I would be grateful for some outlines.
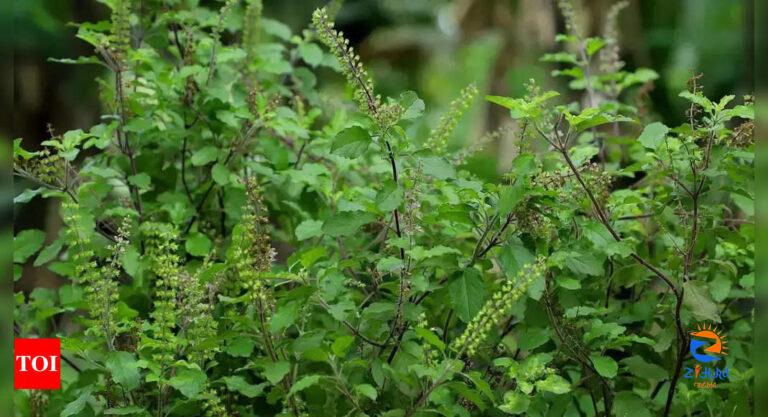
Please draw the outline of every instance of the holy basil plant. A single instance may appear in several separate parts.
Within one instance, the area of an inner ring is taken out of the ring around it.
[[[20,138],[14,144],[19,209],[34,199],[49,199],[63,223],[53,234],[21,229],[14,238],[15,279],[42,267],[63,278],[63,286],[16,292],[16,337],[57,337],[62,345],[62,390],[15,392],[14,401],[22,416],[503,416],[751,416],[754,249],[753,107],[751,97],[705,98],[698,75],[678,99],[689,104],[683,125],[669,126],[652,119],[641,92],[658,76],[652,69],[624,70],[616,39],[616,17],[624,2],[610,9],[604,36],[587,38],[578,32],[569,1],[560,1],[568,33],[557,36],[564,49],[543,59],[572,91],[546,91],[532,80],[524,97],[486,96],[487,101],[508,109],[517,149],[500,182],[489,182],[472,174],[464,163],[483,143],[456,150],[447,145],[454,128],[479,91],[468,85],[436,124],[425,129],[425,103],[412,92],[383,98],[345,36],[334,28],[333,10],[319,9],[301,34],[261,15],[261,0],[228,1],[215,10],[191,1],[143,2],[111,0],[111,21],[78,24],[77,37],[93,46],[94,56],[56,61],[105,67],[99,82],[104,111],[100,123],[87,129],[55,133],[36,151],[26,150]],[[698,326],[714,327],[724,346],[713,365],[697,363],[690,346]],[[318,87],[318,72],[344,79],[351,99],[339,99]],[[709,369],[718,371],[715,388],[698,388]]]

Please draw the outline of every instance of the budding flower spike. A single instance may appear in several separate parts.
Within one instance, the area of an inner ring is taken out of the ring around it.
[[[487,337],[491,329],[506,318],[517,300],[525,293],[532,282],[544,275],[546,271],[545,258],[540,256],[533,263],[527,264],[518,272],[516,279],[506,281],[499,290],[494,293],[468,325],[464,332],[452,344],[452,349],[460,354],[465,353],[470,357],[475,355],[480,345]]]
[[[362,112],[368,115],[383,130],[397,122],[402,112],[401,106],[395,103],[384,104],[380,96],[375,94],[372,79],[362,64],[360,58],[349,44],[349,40],[345,38],[342,32],[335,30],[333,22],[329,19],[326,8],[319,8],[312,15],[312,25],[316,32],[318,38],[331,52],[337,59],[350,87],[353,91],[353,97]]]

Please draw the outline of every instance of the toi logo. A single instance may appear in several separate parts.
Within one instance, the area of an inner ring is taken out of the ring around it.
[[[52,390],[61,388],[60,369],[60,339],[14,339],[14,389],[45,389]]]

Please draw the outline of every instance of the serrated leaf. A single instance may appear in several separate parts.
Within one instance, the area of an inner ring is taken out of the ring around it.
[[[280,361],[276,362],[271,362],[266,365],[263,374],[268,381],[274,385],[278,384],[290,370],[290,363],[286,361]]]
[[[614,400],[614,415],[625,417],[650,417],[653,416],[648,406],[648,402],[635,394],[629,391],[624,391],[617,394]]]
[[[211,171],[211,175],[214,181],[219,185],[223,186],[228,184],[229,182],[230,171],[228,169],[225,165],[220,163],[213,164]]]
[[[406,120],[410,120],[418,118],[423,114],[425,107],[424,101],[420,99],[414,91],[407,91],[401,94],[399,101],[404,110],[401,119]]]
[[[218,148],[211,146],[207,146],[194,152],[190,158],[190,162],[195,166],[202,166],[214,161],[218,158]]]
[[[317,44],[313,43],[301,43],[298,48],[299,56],[308,64],[313,67],[315,67],[321,63],[323,59],[323,53],[321,49]]]
[[[337,338],[331,346],[332,353],[338,357],[344,357],[349,348],[351,347],[355,340],[354,336],[345,335],[347,336],[341,336]]]
[[[390,212],[400,207],[403,201],[403,190],[399,187],[391,186],[387,186],[378,193],[376,200],[376,204],[378,209],[384,212]]]
[[[422,163],[423,172],[438,179],[447,179],[456,177],[456,172],[452,164],[451,164],[441,157],[426,157],[421,159]]]
[[[525,198],[525,187],[520,183],[509,186],[503,186],[499,192],[499,200],[497,209],[500,216],[506,216]]]
[[[417,335],[429,344],[436,348],[441,352],[445,350],[445,344],[435,333],[428,329],[420,327],[416,327],[415,331]]]
[[[481,308],[485,300],[486,295],[485,284],[479,271],[474,268],[467,268],[456,278],[449,284],[449,291],[451,298],[451,303],[458,317],[465,322],[469,322],[477,313]]]
[[[679,96],[688,100],[697,105],[701,106],[704,110],[709,111],[714,110],[715,106],[709,99],[702,95],[697,93],[697,94],[692,93],[689,91],[684,91],[679,94]]]
[[[110,371],[114,382],[122,386],[126,391],[130,391],[139,387],[141,378],[139,368],[139,364],[134,355],[128,352],[120,351],[116,351],[110,353],[105,365]]]
[[[560,376],[556,374],[550,374],[543,380],[537,381],[535,384],[537,390],[554,393],[555,394],[563,394],[567,393],[571,391],[571,384],[567,380]]]
[[[145,408],[133,405],[133,406],[116,407],[110,408],[104,411],[104,415],[129,415],[138,414],[147,415],[148,411]]]
[[[185,248],[187,252],[191,255],[200,257],[204,257],[209,255],[212,245],[211,241],[206,235],[199,233],[192,233],[187,239],[185,243]]]
[[[224,349],[225,352],[232,356],[239,357],[249,357],[253,351],[255,345],[254,341],[247,337],[237,337],[232,340]]]
[[[379,260],[376,266],[376,270],[382,272],[391,272],[396,271],[402,269],[404,265],[403,261],[399,258],[395,257],[387,257]]]
[[[296,238],[300,241],[319,236],[322,234],[322,230],[323,222],[319,220],[310,220],[312,219],[304,221],[296,227],[295,232]]]
[[[207,380],[206,374],[202,371],[198,369],[181,369],[169,380],[169,384],[183,394],[185,397],[190,398],[194,397],[202,391]]]
[[[655,150],[663,143],[664,139],[669,131],[669,128],[660,122],[655,122],[646,126],[638,139],[638,140],[644,147]]]
[[[269,327],[272,332],[278,332],[293,325],[298,317],[299,311],[299,305],[295,302],[291,302],[278,307],[277,311],[271,316],[269,323]]]
[[[301,391],[313,385],[319,381],[322,375],[309,375],[303,377],[293,384],[289,392],[289,396]]]
[[[641,356],[632,356],[622,360],[622,361],[630,372],[634,375],[641,378],[656,380],[663,380],[668,378],[668,371],[660,366],[659,365],[647,362]]]
[[[612,378],[616,376],[618,369],[618,365],[615,360],[607,356],[599,356],[594,354],[589,357],[594,365],[596,371],[602,376],[608,378]]]
[[[363,154],[371,143],[371,138],[369,133],[361,127],[357,126],[354,126],[343,130],[337,134],[332,143],[331,152],[335,154],[349,158],[354,158]]]
[[[254,398],[260,396],[263,392],[264,388],[269,385],[266,383],[256,384],[256,385],[248,383],[242,376],[231,376],[229,377],[224,377],[223,379],[229,390],[237,392],[249,398]]]
[[[497,407],[505,413],[516,415],[524,413],[528,410],[531,400],[529,396],[520,392],[512,391],[507,391],[503,397],[503,404]]]
[[[705,320],[719,323],[720,321],[718,305],[711,299],[705,283],[698,281],[688,281],[684,283],[684,292],[685,294],[683,304],[698,320]]]
[[[336,214],[324,222],[322,229],[324,233],[332,237],[340,237],[352,235],[362,226],[372,221],[376,218],[372,213],[362,212],[342,212]]]
[[[368,384],[359,384],[354,387],[355,392],[368,398],[374,402],[377,398],[378,394],[376,390],[372,385]]]
[[[67,404],[61,412],[59,417],[66,417],[78,415],[84,410],[88,402],[92,397],[92,387],[88,387],[82,391],[80,395],[73,401]]]

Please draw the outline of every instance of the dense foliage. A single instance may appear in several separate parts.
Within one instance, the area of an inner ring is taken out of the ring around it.
[[[679,98],[689,103],[688,123],[672,127],[650,120],[641,87],[659,76],[652,69],[625,70],[619,59],[615,22],[623,2],[611,9],[603,37],[585,38],[576,26],[569,1],[559,2],[569,33],[558,36],[564,51],[543,57],[583,100],[571,101],[530,81],[525,98],[487,96],[514,118],[518,153],[501,183],[487,183],[465,170],[464,161],[481,147],[453,150],[447,145],[454,127],[478,92],[473,84],[464,89],[436,125],[424,130],[424,103],[411,91],[394,98],[377,96],[373,81],[343,35],[334,29],[332,8],[316,10],[309,28],[299,34],[261,15],[261,0],[228,1],[217,11],[185,1],[145,2],[139,15],[129,0],[111,0],[112,21],[79,24],[78,37],[94,46],[95,56],[59,60],[64,63],[104,65],[109,74],[99,81],[106,111],[102,123],[87,129],[52,134],[42,150],[31,152],[15,140],[15,171],[21,184],[33,183],[14,199],[20,206],[38,197],[60,200],[61,232],[50,241],[41,230],[21,230],[15,238],[16,279],[32,264],[69,279],[64,287],[16,293],[16,327],[19,337],[62,337],[62,391],[18,391],[14,399],[21,415],[252,416],[444,416],[495,415],[575,416],[752,415],[751,347],[754,271],[752,99],[706,98],[697,75]],[[682,376],[687,363],[690,332],[700,323],[717,324],[727,336],[729,377],[715,389],[699,389]],[[351,102],[318,93],[315,72],[331,70],[345,77]]]

